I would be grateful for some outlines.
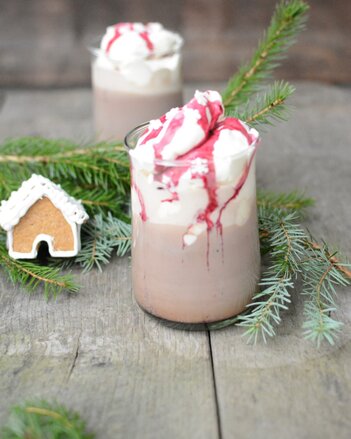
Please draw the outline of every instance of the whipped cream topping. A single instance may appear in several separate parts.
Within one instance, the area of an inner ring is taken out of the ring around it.
[[[183,39],[177,34],[166,29],[159,23],[150,23],[146,24],[138,23],[119,23],[108,27],[101,41],[100,48],[97,52],[99,66],[110,69],[118,69],[122,75],[138,85],[144,85],[149,82],[153,72],[158,71],[161,69],[176,70],[179,66],[180,61],[179,54],[180,49],[183,43]]]
[[[150,122],[145,132],[140,138],[135,148],[129,151],[133,161],[133,167],[147,177],[149,182],[153,182],[165,190],[167,196],[157,197],[161,207],[154,205],[145,187],[140,186],[135,178],[133,184],[141,206],[141,216],[144,221],[148,219],[159,221],[154,212],[160,217],[168,217],[173,224],[172,216],[179,215],[182,208],[187,211],[181,214],[182,220],[187,217],[188,227],[184,237],[184,244],[189,245],[195,242],[198,235],[204,231],[211,231],[214,226],[221,232],[222,226],[222,217],[227,206],[239,196],[247,179],[255,153],[259,133],[238,119],[231,117],[225,118],[221,95],[215,91],[197,92],[193,99],[183,107],[173,109],[159,119]]]

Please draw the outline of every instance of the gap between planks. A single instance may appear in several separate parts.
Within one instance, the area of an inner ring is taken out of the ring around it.
[[[217,390],[216,377],[214,364],[212,346],[211,337],[211,333],[210,331],[206,331],[207,333],[209,346],[210,360],[211,369],[212,375],[213,388],[215,400],[216,415],[217,425],[218,439],[222,439],[222,434],[221,419],[219,403]]]

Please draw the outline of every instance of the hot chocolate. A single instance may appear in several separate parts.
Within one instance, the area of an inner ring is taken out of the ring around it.
[[[181,53],[182,40],[180,36],[165,29],[158,23],[150,23],[146,25],[139,23],[121,23],[108,27],[102,39],[100,49],[93,50],[92,75],[95,128],[97,139],[104,140],[123,139],[126,133],[135,126],[154,118],[158,117],[172,107],[182,105]]]
[[[137,301],[148,312],[168,320],[186,323],[206,323],[225,319],[241,312],[250,300],[256,290],[260,271],[260,260],[256,205],[255,178],[255,156],[258,132],[237,119],[229,117],[225,118],[221,97],[217,92],[209,91],[203,93],[197,92],[192,100],[183,107],[173,109],[159,119],[155,120],[131,133],[125,140],[130,149],[132,172],[133,245],[132,250],[133,282],[134,293]]]

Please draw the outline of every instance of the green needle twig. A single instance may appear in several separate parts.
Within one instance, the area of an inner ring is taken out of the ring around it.
[[[249,63],[241,67],[238,72],[232,77],[223,93],[223,99],[226,110],[229,112],[236,110],[239,105],[246,104],[249,97],[257,91],[262,82],[270,78],[273,70],[279,65],[287,50],[294,42],[297,36],[304,27],[306,16],[309,7],[303,0],[292,0],[288,1],[281,1],[276,8],[268,29]]]
[[[0,431],[2,439],[17,439],[22,438],[35,439],[56,438],[93,439],[95,435],[87,432],[86,425],[77,412],[69,410],[62,405],[41,400],[39,401],[27,402],[11,408],[10,415],[8,422]]]

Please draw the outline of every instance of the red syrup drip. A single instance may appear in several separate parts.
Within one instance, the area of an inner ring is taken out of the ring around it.
[[[134,183],[133,182],[133,187],[135,190],[137,194],[139,201],[141,207],[140,216],[143,222],[147,221],[148,217],[147,216],[145,204],[142,194],[138,186]]]
[[[219,213],[218,218],[216,222],[216,227],[220,232],[221,236],[222,234],[222,226],[221,219],[223,212],[230,202],[237,198],[238,195],[240,194],[241,190],[245,183],[247,179],[249,172],[251,168],[252,162],[255,156],[256,152],[256,148],[255,148],[251,155],[249,161],[246,165],[240,178],[237,184],[235,185],[233,193],[231,197],[229,197],[221,207]]]
[[[134,29],[134,24],[132,23],[119,23],[115,25],[114,26],[114,30],[115,34],[114,35],[109,41],[106,48],[106,53],[110,53],[109,52],[113,44],[122,34],[121,30],[125,28],[131,31]]]
[[[147,143],[151,140],[157,137],[163,127],[163,125],[166,119],[166,115],[163,115],[159,120],[161,123],[159,127],[155,128],[150,127],[150,124],[149,126],[146,130],[142,137],[140,138],[139,145],[143,145]]]
[[[254,137],[250,134],[242,123],[238,119],[228,118],[218,124],[214,133],[210,138],[197,148],[190,151],[179,158],[179,160],[190,161],[200,158],[207,161],[208,172],[204,174],[192,173],[192,179],[201,178],[208,196],[208,203],[205,209],[197,215],[196,222],[205,222],[207,230],[207,253],[206,257],[207,267],[209,270],[209,249],[210,233],[214,226],[211,215],[219,206],[217,195],[217,183],[213,155],[214,146],[219,137],[221,130],[228,129],[240,131],[246,138],[250,145],[255,141]],[[224,254],[223,245],[223,229],[221,221],[223,212],[230,202],[234,200],[240,193],[247,179],[256,150],[255,148],[241,175],[238,182],[235,186],[232,194],[219,209],[219,214],[215,224],[217,231],[220,235],[222,244],[222,259]],[[186,170],[182,169],[171,170],[165,173],[171,178],[173,184],[177,185],[181,176],[190,166]],[[187,229],[187,233],[194,224],[192,224]]]
[[[143,140],[142,144],[151,139],[154,138],[164,129],[164,133],[158,142],[153,145],[155,153],[155,158],[162,160],[162,153],[164,149],[173,139],[177,131],[184,125],[185,117],[185,110],[195,110],[200,114],[197,123],[201,128],[203,132],[203,136],[198,143],[189,145],[189,151],[194,150],[204,142],[214,128],[219,118],[223,113],[223,107],[220,101],[207,101],[206,105],[202,105],[195,97],[187,104],[173,113],[169,122],[166,118],[166,115],[159,119],[162,125],[158,130],[152,130]],[[179,156],[175,159],[179,160],[184,156]]]
[[[153,145],[154,150],[156,159],[162,160],[162,152],[165,146],[171,142],[179,128],[183,125],[185,117],[183,111],[178,111],[169,123],[169,124],[161,140]]]
[[[207,266],[209,270],[209,252],[210,232],[215,226],[221,237],[222,243],[222,258],[223,256],[223,230],[221,220],[223,212],[230,202],[234,200],[239,194],[247,179],[255,153],[253,152],[231,196],[223,205],[219,207],[217,193],[217,183],[213,156],[214,146],[222,130],[227,129],[242,132],[250,146],[255,140],[254,136],[250,134],[241,121],[235,118],[227,118],[218,123],[218,119],[223,113],[223,108],[220,101],[212,102],[208,101],[206,105],[201,105],[195,98],[183,107],[197,110],[201,116],[197,122],[204,132],[204,139],[197,145],[192,145],[192,149],[175,159],[186,163],[181,166],[156,166],[155,180],[162,182],[166,176],[168,181],[166,187],[172,193],[169,198],[162,200],[162,202],[172,202],[180,199],[175,189],[178,185],[181,177],[193,166],[192,161],[200,158],[208,168],[206,173],[198,172],[195,167],[191,175],[192,179],[201,179],[208,196],[208,203],[205,209],[197,214],[196,223],[206,222],[207,234]],[[156,159],[163,160],[162,153],[165,146],[171,142],[179,128],[183,125],[185,116],[183,109],[179,108],[168,125],[161,139],[153,145]],[[164,127],[166,116],[160,118],[161,126],[156,129],[149,129],[140,143],[144,144],[158,136]],[[219,214],[215,224],[211,218],[212,213],[219,208]],[[187,228],[187,234],[194,223]],[[183,249],[186,246],[183,240]]]
[[[152,52],[154,48],[154,45],[150,39],[149,34],[147,31],[144,31],[139,33],[140,37],[144,40],[149,51],[150,52]]]
[[[218,119],[223,113],[223,107],[221,101],[213,101],[215,102],[207,101],[206,105],[201,105],[195,97],[187,103],[184,107],[191,109],[196,110],[200,113],[200,117],[198,123],[203,130],[205,134],[205,138],[207,138],[208,134],[212,131],[217,123]],[[208,120],[210,116],[210,121]]]
[[[144,223],[148,218],[147,216],[145,202],[140,189],[134,181],[133,176],[133,172],[131,169],[131,185],[134,189],[136,193],[137,194],[141,209],[140,214],[141,219]]]
[[[134,24],[132,23],[119,23],[115,25],[114,26],[114,35],[109,41],[106,48],[106,53],[110,53],[109,52],[114,42],[121,37],[122,33],[122,30],[125,29],[131,31],[135,30]],[[149,52],[152,52],[154,48],[154,45],[151,40],[148,31],[141,31],[143,32],[138,32],[139,36],[143,39],[146,45]]]
[[[163,159],[162,153],[164,148],[172,141],[177,131],[183,126],[185,119],[185,114],[184,109],[196,110],[200,116],[196,123],[201,127],[203,133],[203,137],[197,145],[190,145],[191,150],[182,155],[175,158],[181,160],[189,161],[198,158],[208,159],[212,156],[213,144],[209,151],[205,146],[200,153],[198,149],[211,133],[215,126],[219,117],[223,114],[223,107],[221,101],[207,101],[206,105],[202,105],[195,97],[187,104],[183,107],[178,109],[172,117],[169,123],[164,115],[159,121],[164,125],[146,135],[141,144],[145,143],[149,140],[156,137],[164,127],[166,122],[168,123],[160,140],[153,145],[156,159],[161,160]],[[180,177],[189,169],[191,165],[189,162],[188,166],[182,166],[170,168],[169,166],[157,166],[155,170],[156,172],[155,179],[161,181],[163,176],[167,176],[170,182],[166,187],[172,192],[172,196],[162,201],[165,202],[171,202],[179,199],[175,189],[178,185]]]

